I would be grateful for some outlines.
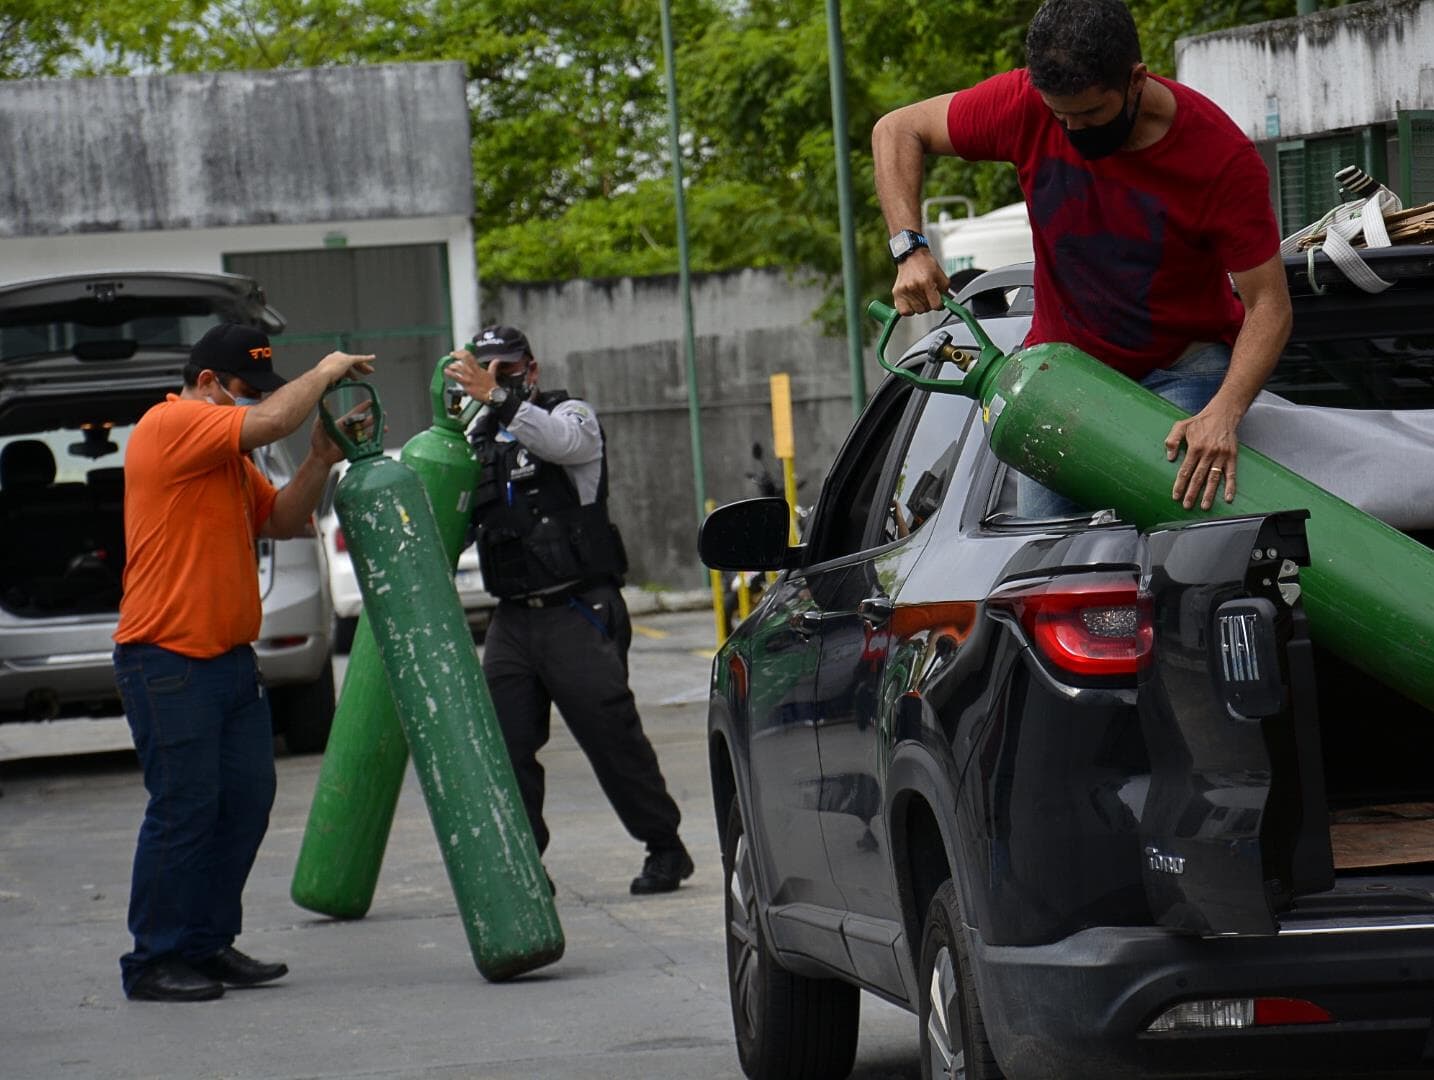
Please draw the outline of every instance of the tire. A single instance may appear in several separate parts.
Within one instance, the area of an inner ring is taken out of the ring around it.
[[[270,700],[274,731],[283,734],[286,746],[290,753],[299,754],[321,753],[325,749],[332,724],[335,707],[335,693],[332,665],[326,663],[320,676],[312,682],[270,688]]]
[[[918,984],[920,988],[919,1017],[922,1080],[1002,1080],[1003,1076],[989,1044],[963,932],[958,896],[953,884],[949,879],[939,887],[928,908],[922,944]],[[933,1018],[933,990],[939,1006]]]
[[[358,621],[358,617],[336,617],[335,622],[335,628],[333,644],[334,652],[346,655],[351,651]]]
[[[739,806],[734,798],[723,840],[726,945],[729,986],[739,1061],[750,1080],[840,1080],[850,1074],[855,1058],[859,1032],[860,994],[856,987],[836,979],[811,979],[788,972],[776,963],[762,936],[753,882],[753,855],[746,842]]]

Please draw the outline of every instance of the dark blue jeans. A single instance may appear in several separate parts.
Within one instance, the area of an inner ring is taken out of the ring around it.
[[[1139,381],[1141,385],[1193,415],[1203,409],[1217,393],[1228,370],[1232,349],[1222,343],[1212,343],[1181,358],[1168,368],[1155,370]],[[1088,512],[1075,502],[1047,488],[1023,474],[1017,474],[1018,517],[1037,520],[1079,515]],[[1161,452],[1158,447],[1151,452]]]
[[[209,660],[193,659],[153,645],[120,645],[113,651],[116,677],[150,797],[139,833],[134,863],[128,923],[135,948],[120,959],[126,994],[149,964],[172,955],[191,960],[208,956],[231,944],[241,929],[241,895],[266,828],[276,788],[269,702],[251,647],[244,645]]]

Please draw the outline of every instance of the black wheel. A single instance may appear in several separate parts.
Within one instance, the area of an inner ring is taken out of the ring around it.
[[[922,1080],[1003,1080],[1001,1072],[989,1044],[965,942],[958,897],[950,879],[940,886],[928,907],[921,953],[919,1010]]]
[[[351,651],[358,621],[358,617],[336,617],[335,622],[335,629],[333,646],[334,652],[346,655]]]
[[[849,1075],[854,1062],[859,1032],[860,994],[855,986],[833,979],[812,979],[787,972],[775,962],[764,942],[757,914],[752,851],[746,841],[739,807],[734,799],[728,818],[723,847],[727,956],[730,995],[739,1059],[746,1075],[754,1080],[839,1080]]]
[[[312,682],[271,688],[270,697],[273,725],[276,733],[282,733],[289,752],[297,754],[321,753],[325,748],[332,724],[335,707],[335,691],[331,664],[325,664],[321,675]]]

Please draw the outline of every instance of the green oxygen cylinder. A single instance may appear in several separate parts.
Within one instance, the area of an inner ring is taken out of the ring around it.
[[[365,916],[372,902],[408,758],[408,750],[366,611],[361,612],[291,885],[291,898],[301,907],[340,919]],[[456,564],[470,520],[469,504],[481,470],[464,433],[480,405],[462,406],[462,394],[444,380],[443,370],[453,360],[446,355],[438,360],[431,384],[434,424],[407,441],[400,457],[417,474],[427,492],[450,568]]]
[[[969,312],[947,297],[943,305],[966,324],[978,344],[975,352],[954,345],[946,334],[929,349],[932,357],[952,361],[963,373],[960,379],[926,378],[888,363],[883,353],[900,314],[884,303],[872,302],[867,312],[884,325],[876,348],[881,366],[930,390],[960,394],[980,401],[986,435],[997,458],[1087,508],[1110,508],[1142,530],[1166,523],[1306,508],[1311,565],[1297,573],[1314,640],[1425,707],[1434,709],[1434,552],[1259,453],[1241,445],[1236,499],[1227,504],[1220,495],[1211,510],[1187,509],[1170,497],[1179,463],[1167,461],[1163,444],[1173,423],[1190,415],[1071,345],[1050,343],[1003,354]]]
[[[395,708],[411,752],[475,963],[484,977],[497,982],[556,961],[564,951],[564,939],[548,883],[457,593],[428,496],[412,468],[384,456],[377,438],[362,447],[346,437],[322,402],[320,418],[352,464],[335,492],[335,506],[345,532],[375,642],[384,667]],[[382,431],[381,409],[375,396],[376,429]],[[352,384],[373,395],[371,386]]]

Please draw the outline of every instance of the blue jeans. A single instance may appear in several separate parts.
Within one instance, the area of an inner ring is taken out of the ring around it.
[[[1230,347],[1221,343],[1214,343],[1187,354],[1168,368],[1155,370],[1140,380],[1140,385],[1194,415],[1205,407],[1218,391],[1228,370],[1231,354]],[[1071,500],[1045,487],[1023,474],[1017,474],[1017,513],[1020,518],[1043,519],[1081,515],[1089,512]]]
[[[139,833],[133,871],[128,923],[135,949],[121,958],[122,979],[126,994],[148,966],[161,958],[201,959],[229,946],[241,930],[241,894],[267,826],[276,786],[269,701],[252,649],[245,644],[210,660],[193,659],[154,645],[117,645],[113,655],[117,681],[150,797]]]

